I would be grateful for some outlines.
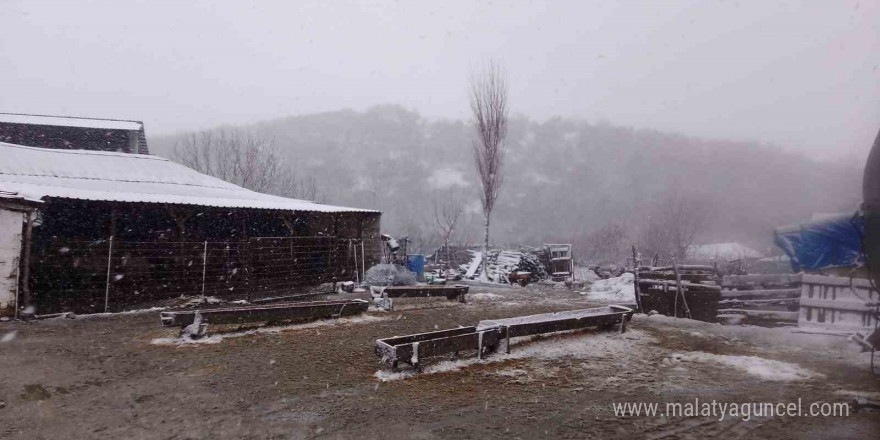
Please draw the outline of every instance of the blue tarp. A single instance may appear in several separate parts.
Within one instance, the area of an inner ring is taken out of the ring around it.
[[[864,234],[864,218],[857,213],[847,213],[833,216],[799,225],[779,228],[775,232],[775,244],[785,251],[791,260],[792,268],[795,272],[817,270],[832,267],[840,267],[855,266],[861,263],[862,238]]]

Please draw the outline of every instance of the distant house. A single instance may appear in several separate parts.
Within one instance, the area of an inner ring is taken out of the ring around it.
[[[105,119],[4,113],[0,113],[0,142],[51,149],[73,149],[144,154],[149,154],[143,122],[131,120]]]
[[[737,242],[727,242],[725,243],[720,243],[697,245],[691,246],[688,250],[688,259],[692,261],[707,262],[728,262],[734,260],[754,260],[764,258],[761,253],[749,247]]]
[[[140,303],[197,294],[241,298],[276,292],[289,292],[293,287],[355,278],[353,267],[361,269],[380,260],[380,211],[326,205],[254,192],[156,156],[119,152],[51,149],[0,143],[0,315],[10,315],[22,305],[36,306],[37,313],[118,311]],[[120,125],[125,131],[136,125]],[[96,149],[112,149],[109,144]]]

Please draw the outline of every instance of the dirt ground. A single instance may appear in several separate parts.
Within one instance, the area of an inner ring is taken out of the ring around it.
[[[861,358],[844,349],[845,340],[819,341],[778,329],[755,331],[689,321],[643,316],[634,318],[627,333],[586,331],[515,342],[511,354],[497,353],[480,362],[470,359],[427,366],[424,374],[391,374],[380,364],[373,348],[377,338],[476,324],[480,320],[593,306],[573,291],[548,288],[490,288],[473,286],[468,305],[437,299],[398,300],[394,312],[370,312],[356,319],[228,336],[212,343],[159,345],[153,341],[176,337],[176,330],[159,327],[158,313],[0,323],[0,337],[15,332],[13,340],[0,344],[0,439],[184,439],[417,438],[487,439],[572,438],[692,438],[831,439],[880,438],[880,413],[863,413],[842,417],[784,417],[718,420],[710,417],[616,417],[610,404],[626,402],[689,402],[695,399],[731,402],[844,402],[856,394],[880,395],[880,381],[874,379]],[[681,360],[681,355],[694,352],[740,356],[755,356],[795,364],[811,374],[791,380],[767,379],[723,363]]]

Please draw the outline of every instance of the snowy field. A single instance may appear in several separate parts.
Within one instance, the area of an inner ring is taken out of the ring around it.
[[[585,293],[547,286],[503,287],[472,286],[467,305],[439,298],[396,300],[394,312],[372,312],[342,320],[268,328],[228,328],[214,333],[203,343],[181,343],[176,330],[159,327],[158,311],[42,321],[37,323],[0,322],[0,438],[190,439],[421,438],[501,439],[524,438],[745,438],[776,439],[875,438],[880,429],[880,414],[861,414],[835,418],[764,418],[749,420],[667,417],[616,418],[610,405],[625,402],[691,402],[695,399],[735,402],[840,402],[880,396],[880,383],[870,376],[867,356],[852,351],[844,338],[797,333],[788,328],[733,327],[659,316],[635,316],[624,334],[591,330],[512,340],[510,355],[501,350],[480,360],[467,353],[455,361],[442,357],[427,362],[421,375],[409,370],[391,372],[380,363],[373,350],[375,339],[467,325],[486,320],[593,307],[626,298],[629,281],[621,276]]]

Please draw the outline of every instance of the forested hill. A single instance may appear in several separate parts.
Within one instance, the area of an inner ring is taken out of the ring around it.
[[[816,162],[805,156],[754,143],[699,139],[679,134],[629,128],[558,117],[540,123],[518,115],[510,121],[503,189],[493,221],[493,243],[539,244],[548,240],[575,240],[610,223],[620,223],[629,231],[637,230],[654,205],[673,193],[696,199],[709,215],[696,241],[706,242],[740,240],[768,250],[773,227],[808,219],[812,213],[854,210],[860,201],[861,164],[846,165]],[[383,210],[383,230],[393,235],[410,235],[427,247],[436,244],[434,203],[465,196],[471,214],[457,239],[481,242],[481,219],[471,146],[473,130],[465,120],[425,120],[419,114],[394,105],[383,105],[361,112],[349,110],[287,117],[242,127],[275,137],[275,144],[295,167],[298,175],[316,178],[321,202]],[[154,154],[170,157],[177,136],[150,137],[150,147]]]

